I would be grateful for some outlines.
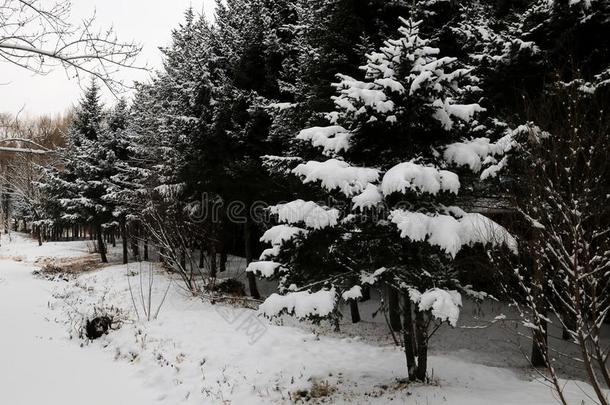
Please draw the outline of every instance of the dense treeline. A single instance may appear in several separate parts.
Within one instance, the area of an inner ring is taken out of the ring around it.
[[[359,321],[357,301],[368,298],[371,288],[383,288],[389,323],[404,345],[410,379],[426,380],[427,344],[437,325],[445,322],[455,326],[463,294],[479,300],[489,292],[500,294],[509,285],[526,287],[511,297],[531,304],[535,313],[546,313],[527,299],[529,279],[543,291],[539,266],[524,265],[519,283],[485,272],[491,249],[511,261],[520,253],[521,263],[542,262],[535,249],[520,249],[540,242],[532,236],[545,224],[545,209],[535,210],[527,196],[538,193],[524,159],[551,135],[556,143],[569,139],[548,118],[549,99],[607,106],[610,83],[610,3],[602,1],[485,1],[219,0],[214,24],[188,10],[184,22],[172,32],[172,44],[164,50],[164,67],[151,82],[139,84],[134,99],[105,110],[100,101],[98,85],[92,81],[75,112],[59,164],[46,168],[31,220],[35,228],[69,230],[70,237],[95,235],[102,260],[106,261],[106,244],[121,236],[125,263],[130,255],[147,260],[149,243],[194,293],[207,288],[226,267],[229,253],[246,257],[249,293],[259,299],[255,275],[279,280],[279,291],[260,306],[269,317],[285,312],[317,320],[326,317],[337,323],[340,301],[348,303],[353,321]],[[597,212],[595,221],[578,225],[604,232],[606,212]],[[598,195],[609,189],[607,182],[596,183]],[[587,176],[603,177],[607,167],[601,167]],[[578,122],[569,120],[564,128],[583,129]],[[588,244],[603,253],[606,242]],[[544,262],[550,272],[556,263],[557,258]],[[560,318],[571,309],[554,309]],[[593,289],[604,289],[605,276]],[[554,152],[568,154],[570,145]],[[559,108],[552,113],[570,114]]]

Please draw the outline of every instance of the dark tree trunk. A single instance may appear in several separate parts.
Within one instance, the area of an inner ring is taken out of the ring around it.
[[[103,238],[102,228],[101,224],[97,224],[96,226],[96,230],[98,247],[101,258],[102,263],[106,263],[108,262],[106,253],[106,249]]]
[[[388,307],[390,326],[392,330],[396,332],[402,329],[400,314],[400,309],[399,292],[394,288],[388,285],[387,289],[388,303]]]
[[[244,228],[245,249],[246,261],[246,265],[249,265],[252,261],[253,257],[251,235],[251,223],[249,219],[247,219]],[[255,275],[251,272],[247,272],[247,276],[250,294],[254,299],[260,299],[260,294],[257,287]]]
[[[540,321],[542,330],[535,329],[533,333],[531,362],[533,367],[546,367],[546,353],[548,349],[547,323],[543,318]],[[533,267],[534,289],[535,289],[534,293],[537,298],[537,302],[535,304],[538,308],[539,313],[546,316],[546,304],[544,301],[544,268],[534,260]]]
[[[412,304],[408,292],[403,295],[403,319],[402,317],[403,325],[402,332],[403,334],[404,348],[407,365],[408,377],[410,381],[416,380],[416,372],[417,366],[415,356],[417,349],[416,339],[413,327]]]
[[[205,243],[203,242],[201,242],[200,247],[199,266],[200,270],[204,268],[205,260]]]
[[[371,299],[370,288],[369,286],[363,286],[362,289],[362,295],[361,302],[363,302],[367,301]]]
[[[128,243],[127,236],[126,223],[124,219],[120,221],[120,227],[122,242],[123,264],[127,264],[128,262]]]
[[[39,225],[37,226],[36,227],[36,231],[38,243],[39,246],[42,246],[43,242],[42,239],[42,235],[41,226]]]
[[[538,330],[539,329],[534,330],[533,335],[531,362],[533,367],[546,367],[546,353],[548,345],[547,328],[547,322],[541,319],[540,321],[542,329],[542,331]]]
[[[137,235],[137,231],[133,225],[131,228],[131,233],[130,237],[132,253],[134,257],[134,259],[138,260],[139,256],[139,245],[138,240],[136,236]]]
[[[350,299],[352,300],[349,300],[350,311],[351,315],[352,323],[357,323],[361,321],[361,317],[359,312],[358,303],[356,300]]]
[[[217,261],[216,246],[213,240],[210,244],[209,249],[210,271],[210,277],[215,278],[217,277]]]
[[[227,256],[226,245],[224,241],[220,243],[220,255],[219,270],[221,273],[226,271]]]
[[[417,344],[417,363],[416,379],[425,383],[427,376],[427,360],[428,338],[428,314],[423,311],[416,310],[415,309]]]
[[[149,259],[149,252],[148,239],[146,236],[144,239],[144,248],[143,246],[144,252],[144,256],[143,257],[144,261],[148,261]]]

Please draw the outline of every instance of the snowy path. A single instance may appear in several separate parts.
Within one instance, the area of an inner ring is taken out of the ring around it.
[[[86,355],[79,346],[65,338],[65,329],[45,318],[50,291],[49,283],[31,277],[32,265],[0,260],[0,403],[8,405],[74,405],[78,404],[99,405],[150,405],[156,403],[153,391],[142,386],[134,368],[125,363],[115,362],[104,353],[96,351],[88,351]]]

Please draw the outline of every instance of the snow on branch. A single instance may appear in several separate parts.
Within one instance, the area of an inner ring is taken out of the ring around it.
[[[272,247],[264,250],[260,257],[260,260],[265,260],[269,258],[277,256],[280,252],[281,247],[284,243],[302,235],[306,235],[308,231],[304,229],[288,225],[282,224],[281,225],[277,225],[267,230],[260,239],[260,241],[270,243]]]
[[[259,306],[259,312],[268,317],[274,317],[286,313],[293,314],[299,318],[320,317],[325,317],[329,315],[334,311],[337,299],[337,296],[334,288],[327,290],[322,290],[312,293],[308,291],[292,292],[285,295],[273,294],[266,299],[264,303]]]
[[[303,223],[309,228],[316,229],[322,229],[331,226],[337,225],[338,220],[340,213],[337,209],[321,206],[312,201],[306,201],[299,199],[288,203],[275,205],[270,207],[270,213],[278,215],[278,221],[290,224]]]
[[[452,290],[445,290],[437,288],[433,288],[422,293],[412,289],[409,294],[412,301],[418,305],[420,311],[429,311],[436,318],[442,322],[448,322],[452,327],[456,327],[460,312],[460,308],[462,305],[462,300],[459,292]]]
[[[357,300],[362,298],[362,289],[360,286],[356,285],[341,294],[342,299],[346,301],[351,300]]]
[[[255,261],[257,262],[252,262],[247,266],[246,271],[261,275],[263,277],[268,278],[273,276],[278,270],[282,270],[283,268],[280,263],[275,262],[271,261]]]
[[[374,207],[383,201],[383,196],[378,186],[372,184],[368,184],[364,191],[360,194],[352,198],[352,202],[354,203],[354,210]]]
[[[482,181],[490,177],[496,177],[497,173],[506,166],[508,158],[506,155],[517,147],[518,143],[517,139],[522,136],[527,136],[535,140],[544,138],[550,135],[546,132],[542,130],[537,126],[529,123],[521,125],[514,129],[507,129],[502,137],[495,142],[486,137],[475,138],[468,140],[453,143],[446,146],[443,155],[444,160],[449,163],[458,166],[466,166],[476,174],[482,170],[480,177]],[[500,156],[504,157],[499,161],[495,158]]]
[[[351,135],[348,130],[347,130],[341,126],[333,125],[334,126],[320,127],[314,127],[302,130],[297,136],[297,139],[310,141],[314,147],[323,147],[323,153],[328,156],[335,154],[341,151],[347,151],[350,145],[349,142]]]
[[[484,163],[494,156],[501,155],[511,150],[514,145],[514,141],[512,133],[508,133],[493,144],[489,138],[484,137],[471,139],[466,141],[453,143],[447,146],[444,152],[444,159],[448,162],[460,166],[467,166],[475,173],[480,171]]]
[[[514,254],[518,252],[517,240],[503,227],[490,219],[478,213],[465,213],[462,217],[457,219],[450,215],[435,214],[431,215],[401,210],[393,210],[390,217],[392,222],[396,224],[401,233],[401,237],[409,239],[414,242],[425,241],[431,245],[437,246],[453,257],[460,251],[463,246],[470,246],[478,243],[496,246],[507,246]]]
[[[395,105],[393,101],[388,98],[382,85],[377,83],[360,81],[346,75],[339,74],[337,76],[341,81],[333,86],[337,88],[340,95],[332,97],[336,106],[351,113],[358,115],[366,111],[365,107],[369,107],[375,112],[383,114],[393,111]]]
[[[292,172],[297,175],[302,176],[305,183],[320,181],[323,187],[330,191],[338,189],[347,196],[351,196],[364,190],[369,183],[379,180],[379,173],[378,169],[354,167],[345,161],[334,159],[330,159],[324,162],[311,161],[297,166]]]
[[[408,190],[420,193],[429,193],[435,195],[441,191],[445,191],[458,194],[460,186],[459,178],[455,173],[445,170],[440,170],[432,166],[426,166],[411,162],[403,162],[393,167],[387,171],[382,180],[381,189],[384,195],[389,195],[396,192],[404,193]]]

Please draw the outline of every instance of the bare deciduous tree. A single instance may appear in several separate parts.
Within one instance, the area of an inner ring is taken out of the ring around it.
[[[610,310],[610,164],[607,157],[610,146],[610,114],[602,108],[608,103],[602,94],[588,94],[583,92],[577,80],[571,84],[559,84],[534,110],[534,119],[546,132],[532,131],[521,143],[523,147],[518,156],[518,166],[515,182],[521,190],[516,194],[518,207],[531,226],[531,236],[525,248],[532,259],[529,266],[518,266],[515,271],[524,296],[524,312],[527,323],[534,331],[536,346],[534,351],[548,370],[548,380],[554,387],[562,403],[566,404],[561,385],[554,367],[554,359],[557,355],[546,342],[547,324],[556,322],[563,328],[565,336],[578,346],[579,358],[573,362],[582,366],[595,393],[597,403],[606,405],[610,403],[606,390],[610,388],[610,371],[607,364],[610,347],[602,347],[601,330]]]
[[[71,0],[46,1],[38,0],[0,0],[0,61],[11,63],[39,74],[46,74],[55,67],[63,67],[70,76],[79,79],[84,75],[99,78],[115,95],[122,87],[122,83],[113,76],[122,67],[135,68],[135,58],[141,50],[141,46],[132,42],[119,41],[112,29],[102,30],[94,27],[94,17],[84,20],[81,26],[70,22]]]

